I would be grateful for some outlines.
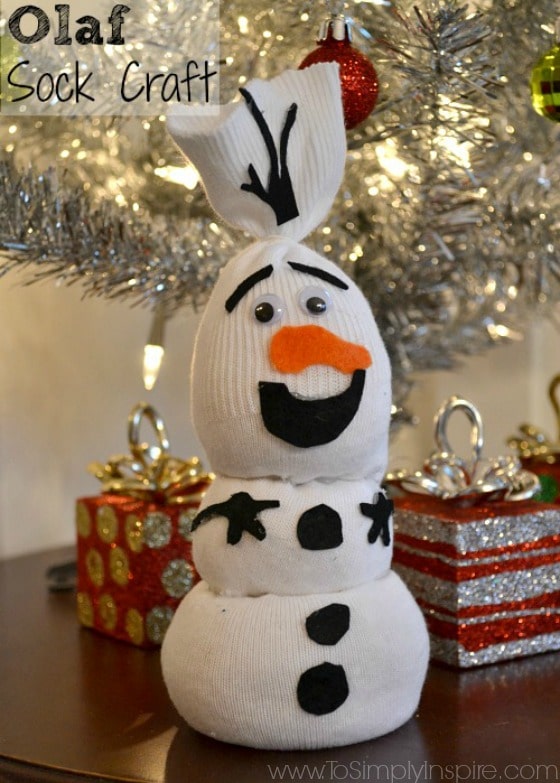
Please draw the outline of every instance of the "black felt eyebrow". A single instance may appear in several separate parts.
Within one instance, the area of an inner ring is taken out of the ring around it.
[[[309,274],[328,282],[341,289],[346,290],[349,288],[348,284],[337,277],[317,267],[307,265],[295,262],[288,262],[289,266],[295,270]]]
[[[271,276],[273,272],[273,265],[267,265],[267,266],[255,272],[242,281],[231,295],[226,299],[225,307],[228,313],[231,313],[242,298],[247,294],[249,290],[259,282]]]

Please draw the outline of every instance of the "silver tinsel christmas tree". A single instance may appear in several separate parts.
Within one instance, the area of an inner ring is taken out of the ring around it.
[[[343,10],[353,31],[354,44],[376,65],[381,93],[373,114],[348,135],[348,161],[343,189],[329,220],[310,239],[318,250],[340,263],[359,283],[371,303],[393,359],[396,405],[404,402],[415,371],[453,367],[458,358],[512,338],[537,310],[555,318],[560,285],[559,238],[560,167],[557,143],[558,126],[533,112],[529,83],[532,66],[553,44],[557,7],[551,0],[492,0],[465,5],[451,0],[318,2],[291,0],[272,6],[259,0],[232,0],[221,5],[220,86],[222,103],[232,99],[239,86],[255,76],[270,77],[287,67],[296,67],[313,48],[321,21]],[[0,274],[28,265],[30,279],[55,278],[68,284],[80,281],[88,293],[164,308],[169,317],[179,308],[202,306],[221,267],[243,240],[213,217],[193,171],[184,165],[165,133],[165,118],[0,118],[0,138],[4,156],[0,176]],[[149,0],[154,37],[161,41],[167,5]],[[201,25],[214,3],[199,2]]]

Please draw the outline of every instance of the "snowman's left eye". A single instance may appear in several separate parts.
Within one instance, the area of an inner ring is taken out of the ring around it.
[[[331,297],[328,291],[322,287],[310,286],[303,289],[299,295],[299,305],[305,314],[315,316],[321,316],[327,312],[331,307],[332,303]]]
[[[284,313],[285,305],[283,301],[276,294],[265,294],[257,299],[254,304],[253,311],[255,319],[261,323],[272,324],[280,321]]]

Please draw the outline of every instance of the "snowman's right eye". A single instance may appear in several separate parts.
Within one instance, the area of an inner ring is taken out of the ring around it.
[[[265,294],[257,299],[254,304],[253,311],[255,319],[259,322],[265,324],[272,324],[280,321],[284,313],[285,307],[284,303],[276,294]]]

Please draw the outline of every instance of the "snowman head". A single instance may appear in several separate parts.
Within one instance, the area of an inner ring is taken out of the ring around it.
[[[241,92],[244,99],[224,108],[219,118],[192,118],[178,110],[168,119],[172,136],[200,171],[210,202],[223,217],[261,239],[224,267],[206,309],[197,336],[192,371],[192,408],[194,424],[214,470],[225,475],[251,478],[273,476],[300,483],[315,479],[358,478],[372,476],[380,482],[385,470],[391,397],[389,362],[370,308],[356,285],[335,265],[298,242],[325,217],[342,179],[346,148],[338,66],[329,62],[301,71],[288,71],[269,82],[254,80]]]
[[[214,470],[225,475],[245,477],[277,476],[298,483],[316,479],[354,478],[372,476],[381,481],[386,466],[391,397],[389,361],[369,306],[356,285],[332,263],[299,243],[279,238],[256,243],[223,268],[199,327],[192,368],[192,409],[194,424]]]

